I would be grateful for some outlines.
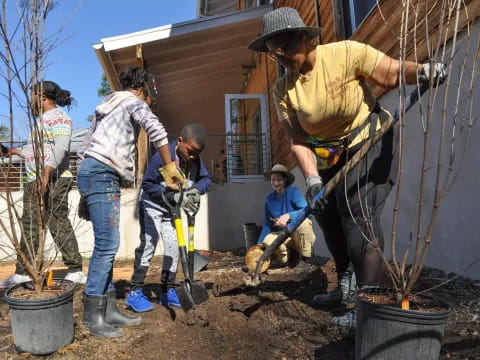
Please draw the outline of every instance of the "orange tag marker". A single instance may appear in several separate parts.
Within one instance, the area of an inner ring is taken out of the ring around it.
[[[48,271],[47,274],[46,285],[48,286],[52,286],[53,284],[53,271]]]
[[[410,309],[409,305],[409,301],[406,297],[402,299],[402,301],[401,306],[402,310],[408,310]]]

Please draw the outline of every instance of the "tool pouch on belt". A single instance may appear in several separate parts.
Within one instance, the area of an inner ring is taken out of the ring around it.
[[[343,152],[348,145],[347,141],[343,139],[337,140],[320,140],[314,136],[310,136],[307,140],[307,143],[312,150],[316,156],[317,162],[317,169],[322,170],[327,169],[337,164]]]
[[[308,137],[306,142],[316,156],[317,164],[317,168],[320,170],[324,170],[336,165],[339,161],[344,151],[348,148],[350,141],[354,139],[369,123],[370,125],[370,136],[372,136],[376,129],[376,124],[377,115],[381,110],[380,104],[376,103],[372,112],[375,116],[370,115],[368,119],[358,128],[353,131],[348,137],[341,139],[321,139],[312,135]]]

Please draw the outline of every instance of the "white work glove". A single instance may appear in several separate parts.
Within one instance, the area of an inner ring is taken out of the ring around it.
[[[439,86],[446,80],[447,76],[447,72],[446,65],[442,63],[438,62],[430,63],[428,62],[423,64],[423,71],[419,75],[418,79],[420,83],[431,83],[435,87]]]
[[[317,204],[312,203],[314,198],[323,187],[323,183],[322,178],[318,175],[310,175],[306,180],[307,191],[306,194],[306,200],[309,206],[313,209],[315,209],[317,205]]]
[[[184,197],[182,203],[182,208],[189,213],[194,213],[198,211],[200,204],[200,200],[201,196],[199,191],[197,188],[193,187],[184,192]]]

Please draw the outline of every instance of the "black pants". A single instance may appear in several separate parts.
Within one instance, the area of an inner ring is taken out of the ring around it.
[[[381,215],[386,200],[394,184],[398,168],[397,139],[398,128],[392,127],[383,137],[368,153],[364,159],[352,169],[345,179],[341,181],[327,198],[326,206],[315,215],[324,235],[328,247],[335,261],[338,274],[346,271],[350,263],[352,263],[359,286],[378,284],[382,273],[382,259],[377,248],[383,249],[384,240],[381,222]],[[328,182],[354,153],[358,148],[344,152],[340,161],[333,167],[319,172],[324,182]]]

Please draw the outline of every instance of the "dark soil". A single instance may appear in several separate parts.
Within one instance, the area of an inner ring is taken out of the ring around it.
[[[24,283],[13,289],[9,292],[8,296],[13,299],[22,300],[43,300],[52,299],[61,296],[67,292],[69,292],[73,289],[74,283],[65,282],[59,281],[54,281],[52,285],[48,286],[45,285],[41,291],[36,292],[34,288],[33,283]]]
[[[320,309],[312,307],[311,300],[314,294],[330,290],[334,287],[335,273],[332,263],[318,258],[318,264],[301,269],[278,268],[270,270],[263,284],[256,289],[232,288],[232,284],[241,284],[245,273],[241,271],[242,257],[230,253],[214,253],[208,268],[197,275],[209,288],[210,298],[204,303],[186,313],[180,309],[165,308],[155,303],[153,311],[142,314],[145,323],[136,328],[124,329],[124,337],[110,340],[97,338],[88,333],[81,325],[83,287],[77,287],[74,300],[74,313],[76,324],[75,342],[46,358],[53,359],[231,359],[353,359],[354,340],[346,328],[331,323],[332,316],[345,312],[345,308]],[[451,305],[452,312],[449,318],[441,359],[480,359],[480,289],[475,282],[466,278],[460,277],[429,294]],[[14,348],[8,316],[8,307],[3,302],[0,306],[0,359],[39,359],[31,354],[18,354]],[[155,259],[147,278],[148,290],[152,300],[156,301],[159,288],[160,260]],[[436,270],[425,270],[419,282],[417,291],[440,283],[450,276]],[[124,280],[115,282],[119,306],[123,310],[124,298],[130,282]],[[116,265],[131,266],[130,262]]]

